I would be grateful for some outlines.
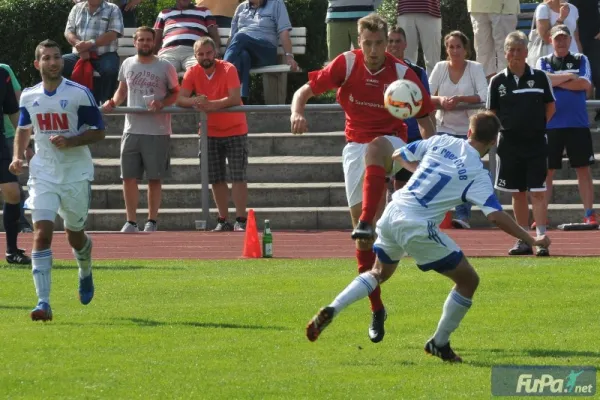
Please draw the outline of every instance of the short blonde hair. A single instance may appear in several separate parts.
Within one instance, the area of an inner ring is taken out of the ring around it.
[[[388,34],[388,25],[383,17],[376,13],[372,13],[358,20],[358,31],[359,35],[366,30],[373,32],[383,32],[386,38]]]
[[[200,47],[206,44],[210,44],[212,46],[213,50],[216,50],[216,45],[214,41],[211,37],[205,36],[203,36],[198,39],[194,44],[193,48],[194,52]]]

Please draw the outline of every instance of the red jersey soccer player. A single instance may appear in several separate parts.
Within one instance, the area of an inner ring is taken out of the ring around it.
[[[423,104],[417,117],[424,139],[436,133],[429,115],[434,109],[430,98],[416,74],[404,63],[386,52],[387,40],[387,22],[377,14],[371,14],[358,21],[360,50],[348,51],[339,56],[323,69],[309,73],[309,81],[295,93],[292,104],[291,127],[292,133],[300,134],[308,130],[303,108],[311,97],[338,87],[337,98],[345,113],[346,121],[345,133],[347,144],[343,152],[343,164],[347,197],[354,228],[353,238],[359,238],[356,243],[359,274],[371,270],[376,257],[372,247],[374,237],[371,224],[381,215],[384,206],[385,179],[391,168],[391,157],[395,149],[405,145],[407,135],[405,122],[392,116],[384,107],[384,92],[388,85],[399,79],[411,80],[419,86],[423,94]],[[383,340],[386,312],[381,299],[380,290],[378,286],[369,296],[373,317],[369,330],[369,338],[375,343]]]

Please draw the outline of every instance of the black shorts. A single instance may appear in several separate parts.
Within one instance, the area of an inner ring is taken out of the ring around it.
[[[394,179],[400,182],[408,182],[412,176],[412,172],[404,168],[402,168],[395,174]],[[416,141],[422,140],[422,138],[420,137],[414,137],[416,138],[409,139],[407,143],[407,144]]]
[[[242,135],[225,137],[208,137],[208,164],[209,184],[227,182],[226,169],[226,161],[229,166],[230,182],[247,182],[248,151],[247,134]]]
[[[4,137],[2,137],[2,141],[0,144],[0,184],[7,183],[18,182],[18,177],[9,171],[9,167],[12,161],[12,152],[10,148],[6,145]]]
[[[495,188],[499,190],[510,192],[541,191],[546,191],[546,186],[545,182],[548,168],[547,147],[545,140],[538,143],[522,143],[518,144],[508,143],[500,139],[497,151],[497,170]]]
[[[551,129],[547,131],[548,147],[548,168],[553,170],[557,169],[561,169],[563,155],[565,148],[569,160],[570,166],[576,168],[586,167],[594,164],[594,154],[591,133],[589,128],[563,128],[559,129]]]

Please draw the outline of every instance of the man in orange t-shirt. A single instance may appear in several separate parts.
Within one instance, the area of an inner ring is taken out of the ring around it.
[[[212,186],[213,196],[219,212],[218,224],[214,231],[244,231],[246,223],[247,183],[248,147],[247,142],[247,121],[244,113],[208,113],[208,155],[208,164],[209,182]],[[239,79],[237,71],[233,64],[215,58],[215,42],[209,37],[203,37],[194,43],[194,52],[198,64],[188,69],[184,76],[177,103],[181,107],[192,107],[202,111],[214,111],[228,107],[242,105]],[[236,221],[233,226],[228,220],[229,191],[226,180],[226,159],[229,166],[229,170],[232,183],[232,195],[236,210]]]

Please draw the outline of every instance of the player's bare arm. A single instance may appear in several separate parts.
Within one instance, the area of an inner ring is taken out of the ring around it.
[[[436,125],[434,121],[433,112],[421,118],[418,118],[417,121],[421,135],[423,139],[428,139],[436,134]]]
[[[13,159],[9,167],[10,172],[16,175],[21,175],[23,166],[25,152],[29,144],[32,132],[32,127],[27,128],[17,127],[15,136],[14,141],[14,150]]]
[[[126,99],[128,87],[126,82],[121,81],[115,93],[112,98],[106,101],[101,107],[101,112],[110,112],[116,107],[123,103]]]
[[[537,238],[533,237],[516,223],[510,216],[503,211],[496,211],[491,213],[487,216],[488,220],[493,223],[508,234],[523,241],[532,247],[536,246],[549,247],[551,243],[550,238],[544,235]]]
[[[396,149],[393,154],[392,158],[394,161],[399,163],[402,167],[403,168],[408,170],[414,173],[420,163],[418,161],[412,162],[407,161],[402,157],[401,153],[401,149]]]
[[[81,146],[89,145],[100,141],[105,138],[105,131],[98,129],[90,129],[77,136],[70,137],[68,138],[61,135],[51,136],[50,138],[50,142],[60,149],[71,148]]]
[[[291,107],[291,115],[290,119],[291,125],[291,130],[293,134],[301,134],[307,132],[307,122],[305,118],[304,113],[305,107],[309,99],[315,96],[311,88],[308,84],[305,84],[295,92],[292,102]]]

